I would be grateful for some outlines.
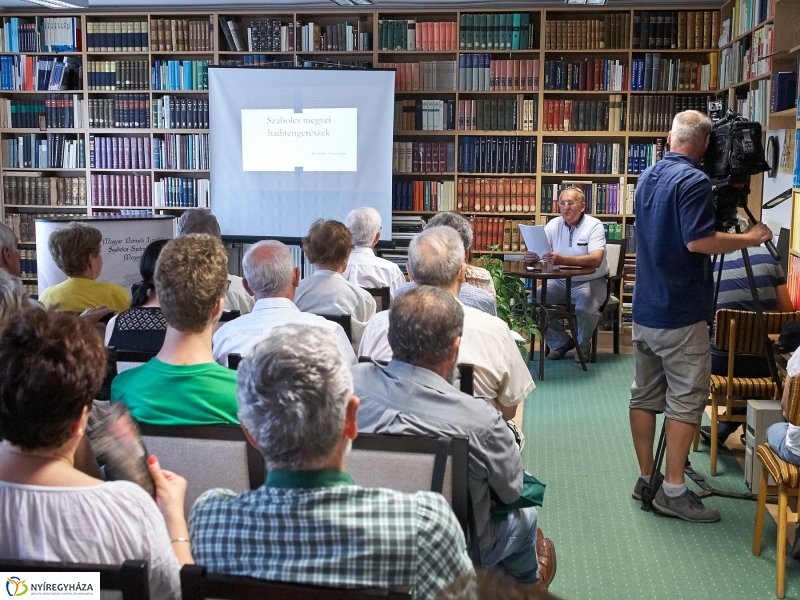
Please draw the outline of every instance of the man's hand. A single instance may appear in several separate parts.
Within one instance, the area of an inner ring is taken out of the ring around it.
[[[551,263],[555,265],[559,265],[564,263],[563,257],[561,254],[553,252],[543,254],[542,259],[543,261]]]
[[[529,264],[539,262],[539,255],[534,252],[530,251],[526,251],[524,257],[524,262]]]
[[[764,223],[760,222],[752,226],[747,230],[746,235],[750,236],[754,240],[752,245],[758,245],[773,239],[773,232]]]
[[[97,307],[84,310],[79,316],[86,319],[91,322],[96,324],[104,317],[110,314],[113,314],[117,311],[105,305]]]

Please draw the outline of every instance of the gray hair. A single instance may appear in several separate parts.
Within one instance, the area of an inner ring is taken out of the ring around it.
[[[4,248],[8,247],[13,250],[17,250],[17,242],[16,237],[12,229],[0,222],[0,252],[2,252]]]
[[[177,237],[193,233],[202,233],[211,235],[221,240],[221,230],[218,222],[215,216],[207,209],[196,208],[192,208],[183,213],[179,219],[177,225]]]
[[[0,269],[0,321],[18,314],[28,306],[28,298],[19,279]]]
[[[451,294],[437,287],[422,285],[413,288],[397,296],[390,306],[388,338],[394,359],[417,365],[440,365],[448,358],[455,339],[462,336],[464,312],[458,300]]]
[[[425,229],[437,226],[446,226],[455,229],[461,237],[465,250],[471,247],[473,239],[473,231],[470,222],[460,214],[454,211],[438,213],[428,220]]]
[[[438,287],[449,286],[455,281],[464,262],[465,249],[458,233],[451,227],[439,226],[428,228],[413,238],[409,246],[408,257],[409,270],[412,278],[417,285],[430,285]]]
[[[288,248],[281,242],[274,240],[263,240],[251,246],[245,254],[242,262],[244,277],[253,293],[263,297],[273,297],[285,290],[291,284],[294,271],[294,261]]]
[[[583,191],[579,188],[574,186],[570,186],[561,191],[559,195],[559,201],[565,192],[572,192],[577,194],[578,198],[581,203],[585,203],[585,195]]]
[[[240,365],[237,376],[238,415],[264,457],[268,469],[298,470],[318,467],[320,461],[328,458],[342,437],[347,403],[354,389],[350,370],[338,347],[333,333],[321,327],[288,325],[273,329],[266,340],[259,343]]]
[[[351,210],[346,217],[344,223],[351,233],[354,246],[370,246],[381,229],[381,218],[380,214],[375,208],[366,206]]]
[[[710,118],[701,112],[694,110],[688,110],[676,114],[673,120],[671,130],[671,143],[674,145],[680,145],[691,143],[700,145],[704,143],[706,138],[710,134],[712,127],[712,123]]]

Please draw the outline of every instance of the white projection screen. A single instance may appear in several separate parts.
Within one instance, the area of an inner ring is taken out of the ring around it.
[[[209,74],[211,173],[211,209],[218,219],[225,239],[247,241],[269,237],[293,239],[303,237],[314,220],[319,218],[343,220],[349,211],[360,206],[372,206],[380,212],[384,224],[381,240],[391,240],[391,171],[394,87],[394,70],[382,70],[303,68],[252,68],[210,67]]]

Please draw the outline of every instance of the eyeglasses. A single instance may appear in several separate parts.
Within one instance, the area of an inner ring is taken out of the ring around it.
[[[564,202],[566,201],[564,201],[558,201],[558,204],[559,208],[572,207],[579,203],[572,201]]]

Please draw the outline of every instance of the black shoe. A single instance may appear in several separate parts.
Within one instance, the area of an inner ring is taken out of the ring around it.
[[[719,511],[710,507],[706,507],[693,491],[688,490],[680,496],[674,497],[670,497],[666,495],[661,486],[652,501],[652,505],[659,514],[670,516],[690,522],[695,523],[710,523],[719,521],[721,518]]]
[[[570,339],[563,345],[555,350],[551,350],[547,357],[548,359],[553,360],[559,360],[563,359],[567,352],[574,348],[574,342]]]
[[[711,443],[711,430],[710,426],[701,426],[700,431],[700,436],[704,443],[710,445]],[[726,440],[728,436],[720,434],[718,430],[717,442],[718,448],[723,448]]]

